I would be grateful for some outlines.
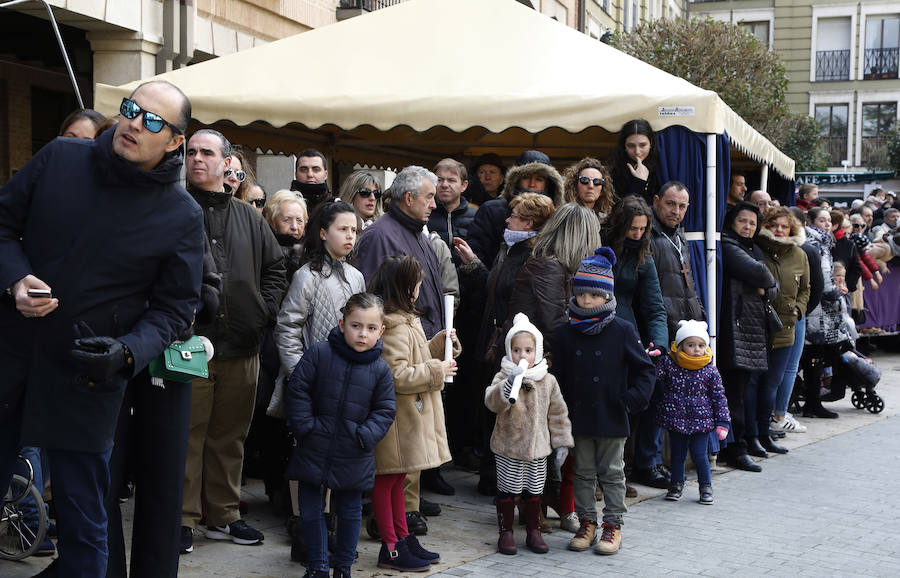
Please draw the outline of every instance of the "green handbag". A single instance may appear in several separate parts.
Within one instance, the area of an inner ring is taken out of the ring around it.
[[[198,336],[193,336],[186,341],[175,341],[166,348],[162,354],[151,361],[149,367],[149,371],[151,378],[181,382],[189,382],[198,377],[209,378],[208,364],[205,347]]]

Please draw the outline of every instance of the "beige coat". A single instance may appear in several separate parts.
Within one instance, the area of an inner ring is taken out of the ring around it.
[[[439,333],[431,341],[427,341],[419,318],[410,314],[396,312],[386,315],[382,357],[389,365],[393,374],[396,399],[396,418],[385,437],[375,446],[376,474],[409,473],[437,467],[451,460],[447,437],[441,393],[444,381],[441,365],[444,353],[444,332]],[[461,350],[457,345],[452,352],[455,358]]]
[[[497,373],[492,383],[485,392],[485,406],[498,415],[496,421],[490,443],[491,450],[496,454],[512,458],[529,461],[550,455],[552,449],[560,447],[574,447],[571,424],[569,419],[567,406],[554,376],[549,373],[538,382],[525,378],[517,403],[510,405],[503,395],[503,385],[508,376],[502,371]],[[525,390],[529,384],[531,389]]]

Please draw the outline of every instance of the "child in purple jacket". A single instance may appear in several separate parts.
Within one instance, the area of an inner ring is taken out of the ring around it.
[[[707,452],[709,433],[715,430],[719,440],[724,440],[730,426],[730,416],[720,374],[713,364],[706,322],[682,319],[668,355],[657,364],[657,382],[663,394],[658,407],[657,422],[670,433],[670,459],[671,479],[666,499],[676,501],[682,498],[685,477],[684,468],[686,457],[689,450],[697,472],[700,496],[699,503],[706,505],[714,504],[710,468]]]

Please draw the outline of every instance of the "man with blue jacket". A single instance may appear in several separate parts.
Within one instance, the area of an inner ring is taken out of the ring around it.
[[[200,208],[179,184],[185,128],[190,118],[190,101],[176,86],[160,81],[143,84],[120,104],[121,121],[94,141],[58,138],[39,151],[0,191],[0,286],[8,291],[0,304],[0,494],[4,493],[19,444],[40,446],[49,456],[59,535],[59,558],[45,571],[46,575],[95,578],[105,576],[107,561],[107,520],[103,501],[109,491],[109,459],[119,412],[127,383],[190,325],[199,302],[203,252],[203,223]]]

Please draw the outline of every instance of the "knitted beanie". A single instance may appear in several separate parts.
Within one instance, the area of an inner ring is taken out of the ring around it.
[[[676,345],[680,345],[687,337],[697,337],[703,340],[708,347],[710,339],[707,329],[709,328],[705,321],[689,320],[683,320],[679,322],[675,340]]]
[[[511,342],[513,337],[520,332],[525,332],[530,334],[534,337],[535,343],[535,363],[539,362],[544,357],[543,346],[543,338],[541,333],[534,324],[532,324],[526,314],[520,312],[515,315],[513,319],[513,325],[507,334],[505,339],[506,357],[512,360],[511,351]]]
[[[594,255],[583,260],[573,279],[573,294],[577,296],[583,293],[590,293],[596,295],[602,295],[609,300],[614,294],[614,277],[612,269],[616,262],[615,253],[608,247],[597,248]]]

